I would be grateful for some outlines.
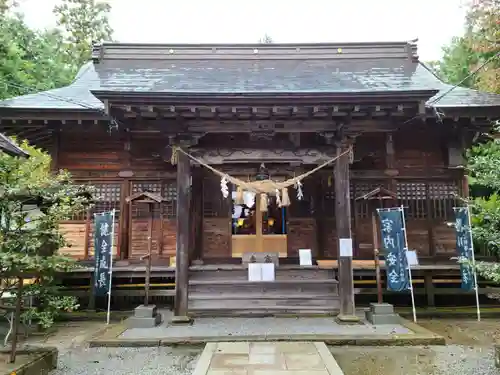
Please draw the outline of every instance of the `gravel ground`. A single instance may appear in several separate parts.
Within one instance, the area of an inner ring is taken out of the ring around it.
[[[346,375],[499,375],[500,371],[494,367],[493,345],[500,342],[500,323],[495,320],[486,320],[479,322],[472,320],[436,320],[418,321],[422,326],[444,336],[447,340],[448,346],[402,347],[334,347],[330,350]],[[138,375],[187,375],[193,372],[202,348],[171,347],[151,348],[88,348],[85,344],[89,337],[103,327],[103,323],[82,322],[61,327],[56,335],[49,338],[43,344],[59,347],[59,367],[50,375]],[[291,319],[286,319],[289,327],[293,326]]]
[[[412,347],[341,347],[331,348],[332,353],[346,375],[355,375],[359,374],[368,375],[498,375],[500,371],[494,366],[493,347],[475,347],[454,345],[446,346]]]
[[[146,348],[90,348],[82,347],[67,351],[59,354],[58,369],[52,372],[51,375],[135,375],[139,374],[144,375],[190,375],[194,371],[198,358],[201,353],[201,349],[171,348],[166,347]]]
[[[173,348],[169,347],[141,348],[88,348],[87,341],[93,336],[101,332],[106,325],[102,322],[72,322],[74,323],[58,324],[56,333],[43,339],[34,337],[27,343],[34,345],[54,346],[59,349],[58,368],[51,375],[173,375],[190,375],[193,371],[203,347],[191,347]]]

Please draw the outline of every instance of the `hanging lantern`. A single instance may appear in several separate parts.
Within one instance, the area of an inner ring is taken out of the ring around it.
[[[264,163],[262,163],[259,168],[259,171],[256,176],[256,180],[258,181],[269,180],[270,177],[267,168],[266,168]]]

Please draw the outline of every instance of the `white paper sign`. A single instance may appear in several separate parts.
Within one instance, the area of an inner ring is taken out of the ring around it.
[[[418,266],[419,264],[417,254],[415,250],[407,250],[406,253],[407,262],[409,266]]]
[[[348,257],[352,257],[353,255],[353,247],[352,238],[340,238],[339,241],[340,256]]]
[[[249,263],[248,266],[248,281],[261,281],[262,279],[262,269],[261,264],[257,263]]]
[[[261,281],[275,281],[275,267],[274,263],[263,263],[262,265],[261,263],[261,268],[262,272]]]
[[[299,261],[301,266],[311,266],[312,264],[312,253],[311,249],[299,249]]]

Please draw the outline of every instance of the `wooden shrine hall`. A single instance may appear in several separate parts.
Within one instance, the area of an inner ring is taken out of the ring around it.
[[[446,223],[453,219],[453,207],[460,204],[459,197],[468,194],[463,155],[466,148],[500,116],[500,96],[449,85],[441,81],[418,57],[416,44],[408,42],[379,43],[190,45],[106,43],[94,46],[92,60],[83,66],[70,86],[0,101],[0,131],[24,139],[51,152],[54,169],[68,169],[76,182],[94,185],[97,191],[95,208],[60,224],[73,246],[62,251],[82,260],[93,259],[92,213],[117,209],[115,255],[119,265],[139,263],[146,253],[151,232],[152,265],[176,266],[176,316],[224,312],[334,311],[347,319],[354,314],[353,260],[373,259],[374,249],[371,220],[373,204],[362,198],[382,189],[390,194],[385,206],[405,206],[409,247],[416,249],[420,258],[435,262],[455,256],[455,233]],[[220,176],[208,167],[248,183],[263,177],[279,183],[298,177],[329,161],[333,161],[301,180],[300,195],[294,186],[288,187],[289,206],[278,205],[276,194],[268,194],[265,209],[260,209],[259,195],[228,183],[226,194]],[[276,254],[275,282],[261,284],[248,281],[245,263],[246,255],[260,252]],[[150,207],[126,198],[143,191],[161,197],[161,202]],[[313,267],[299,267],[299,249],[311,249]],[[352,255],[338,252],[339,238],[353,240]]]

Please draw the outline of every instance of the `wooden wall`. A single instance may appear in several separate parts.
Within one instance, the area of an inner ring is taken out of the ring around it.
[[[160,193],[170,201],[159,207],[154,207],[152,244],[153,254],[158,258],[167,259],[175,254],[176,234],[176,179],[175,168],[160,157],[168,140],[157,138],[141,139],[120,131],[107,132],[104,128],[97,129],[91,127],[85,131],[68,129],[57,134],[58,146],[53,155],[55,168],[69,170],[77,183],[92,185],[96,191],[97,202],[91,211],[75,216],[73,220],[62,223],[60,228],[72,246],[60,251],[79,259],[93,258],[93,213],[116,209],[114,252],[117,258],[137,260],[147,252],[147,240],[149,233],[149,213],[146,205],[137,204],[127,205],[124,198],[136,192],[146,190]],[[120,177],[123,171],[133,175],[129,177]]]
[[[373,254],[371,213],[376,208],[370,203],[354,199],[382,186],[396,192],[399,199],[386,204],[405,207],[409,247],[417,250],[420,256],[451,255],[455,250],[455,231],[446,224],[454,220],[452,207],[458,204],[455,196],[461,194],[463,173],[459,170],[448,169],[445,137],[433,128],[409,129],[395,133],[392,138],[393,161],[388,159],[387,135],[378,133],[362,135],[356,139],[354,162],[351,166],[351,224],[355,248],[355,258],[372,259]],[[304,200],[299,202],[295,199],[295,191],[290,189],[292,203],[287,212],[288,256],[297,257],[298,249],[310,248],[317,258],[337,258],[338,244],[335,226],[333,168],[327,168],[304,180]],[[229,200],[224,200],[220,193],[219,179],[209,172],[204,178],[203,223],[203,258],[230,257],[230,239],[231,233]]]
[[[118,258],[138,260],[147,250],[149,215],[147,208],[133,203],[131,207],[123,203],[126,197],[138,191],[148,190],[160,193],[170,201],[153,209],[153,252],[157,258],[167,259],[175,255],[176,233],[176,169],[161,158],[168,140],[160,137],[140,137],[118,131],[109,133],[104,129],[70,130],[57,134],[59,146],[54,155],[55,167],[69,170],[78,182],[96,186],[98,201],[92,212],[84,213],[60,226],[73,246],[62,251],[80,259],[93,257],[92,230],[92,213],[113,209],[117,211],[115,226],[116,230],[115,249]],[[392,204],[406,206],[409,246],[418,250],[420,256],[451,254],[454,250],[454,231],[445,224],[453,219],[452,207],[457,204],[453,194],[461,194],[462,171],[447,168],[446,136],[435,127],[419,128],[408,127],[393,134],[390,156],[387,134],[378,133],[366,134],[357,138],[355,144],[354,162],[351,166],[351,187],[352,227],[356,258],[372,258],[371,209],[367,203],[354,200],[379,186],[395,190],[400,199]],[[287,211],[288,255],[295,258],[299,248],[310,248],[317,258],[337,258],[337,241],[335,227],[333,168],[326,168],[304,181],[304,200],[299,202],[295,198],[295,191],[291,189],[292,204]],[[220,179],[204,168],[196,168],[193,177],[192,206],[189,214],[193,224],[192,258],[227,258],[231,256],[231,199],[223,199],[220,192]],[[123,171],[131,172],[132,177],[120,177]]]

